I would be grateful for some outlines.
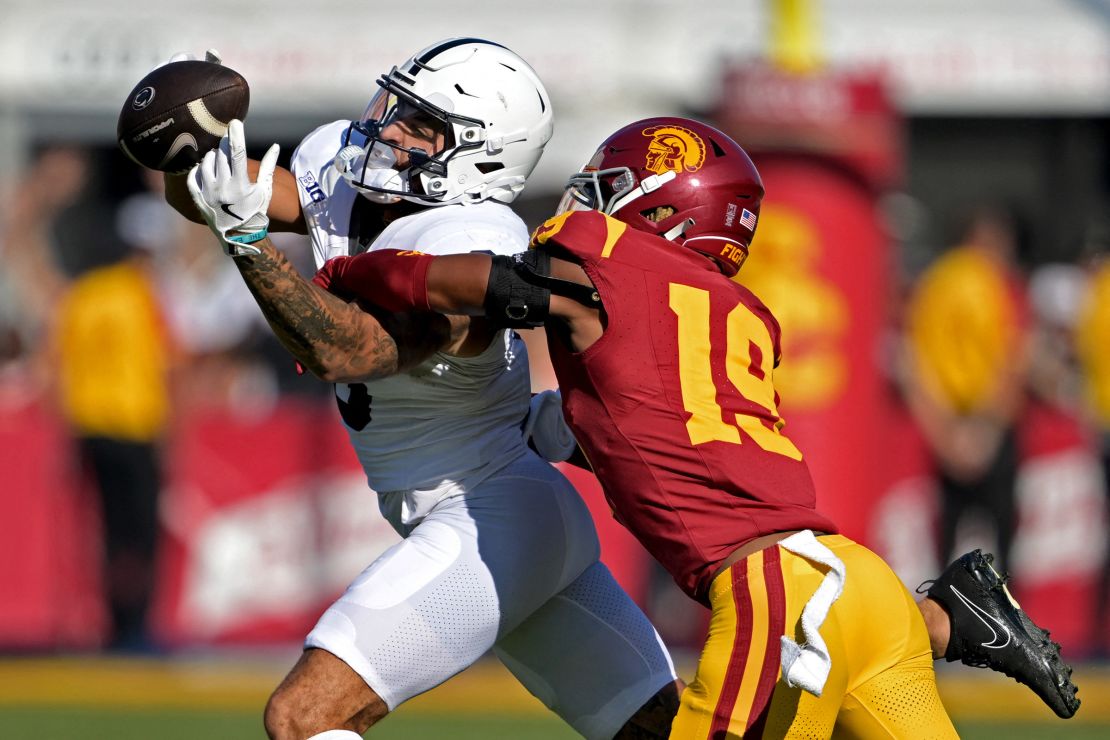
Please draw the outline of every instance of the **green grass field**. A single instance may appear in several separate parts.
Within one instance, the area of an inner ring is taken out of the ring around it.
[[[126,660],[111,658],[0,658],[0,739],[5,740],[232,740],[262,738],[261,711],[267,695],[288,663],[284,660],[264,660],[222,657],[167,660]],[[577,737],[516,684],[499,663],[486,660],[440,687],[404,706],[373,730],[370,737],[386,740],[489,740],[567,740]],[[1019,685],[988,673],[944,666],[939,674],[943,698],[963,738],[1021,740],[1060,738],[1110,738],[1110,669],[1081,667],[1075,673],[1084,705],[1075,719],[1061,722]]]
[[[224,712],[154,711],[135,710],[127,712],[92,709],[7,709],[0,711],[0,732],[6,740],[29,740],[75,738],[90,740],[175,740],[261,738],[260,720],[255,713]],[[385,740],[413,740],[449,738],[453,740],[568,740],[579,737],[556,720],[544,717],[514,717],[473,714],[464,717],[400,715],[385,720],[368,736]],[[1037,740],[1062,737],[1089,740],[1107,737],[1110,727],[1068,723],[1036,725],[1009,723],[960,722],[958,726],[962,737],[971,740],[985,740],[1001,738],[1008,740]]]

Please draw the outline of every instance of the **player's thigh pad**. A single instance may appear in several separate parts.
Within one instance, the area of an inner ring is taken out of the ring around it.
[[[711,616],[708,635],[699,660],[695,677],[683,693],[678,714],[673,724],[671,737],[685,740],[745,736],[760,737],[762,720],[779,676],[779,641],[786,625],[800,616],[800,605],[796,613],[788,609],[780,557],[781,549],[772,546],[734,564],[715,578],[710,587]]]
[[[880,673],[851,691],[845,699],[832,737],[847,740],[851,738],[919,738],[931,740],[951,740],[959,737],[941,701],[937,687],[931,654],[926,654],[900,663]]]
[[[893,675],[924,657],[930,669],[926,678],[935,693],[927,632],[911,596],[885,563],[867,549],[839,535],[819,538],[846,564],[845,588],[820,629],[832,659],[832,668],[820,698],[785,684],[780,675],[780,637],[786,634],[799,643],[804,641],[799,622],[802,609],[824,579],[824,569],[779,547],[768,548],[736,564],[715,579],[710,594],[713,611],[708,638],[700,659],[695,680],[684,693],[672,737],[707,738],[724,732],[769,738],[792,737],[828,737],[843,718],[842,711],[861,702],[849,698],[854,690],[887,671]],[[910,692],[884,694],[887,700],[907,699],[901,708],[908,726],[951,726],[942,708],[937,716],[933,704],[916,702],[920,687],[915,684]],[[911,672],[915,682],[923,677],[915,668]]]
[[[406,539],[390,548],[352,582],[345,593],[326,611],[306,640],[306,647],[321,648],[336,655],[358,673],[392,710],[408,699],[435,686],[472,664],[502,636],[514,629],[597,560],[598,542],[587,508],[570,485],[554,468],[531,453],[460,495],[440,501]]]
[[[530,451],[507,468],[480,483],[465,497],[466,514],[476,525],[478,555],[494,578],[503,612],[501,635],[509,632],[554,595],[568,586],[600,557],[600,546],[593,520],[583,500],[566,478],[550,464]]]
[[[675,680],[674,667],[659,635],[643,613],[617,583],[606,566],[597,561],[564,590],[555,596],[496,644],[495,651],[512,673],[538,698],[586,738],[611,738],[629,718],[663,686]]]
[[[481,565],[466,537],[447,522],[426,520],[406,539],[387,550],[352,582],[345,593],[324,613],[305,641],[305,647],[321,648],[337,656],[362,677],[392,710],[407,699],[431,688],[470,665],[493,644],[501,614],[490,575]]]
[[[843,562],[847,571],[844,592],[832,608],[821,632],[832,656],[833,668],[821,698],[786,686],[780,681],[776,686],[766,723],[765,737],[808,737],[810,733],[827,734],[831,726],[835,738],[953,738],[957,736],[938,696],[927,629],[911,594],[881,557],[847,537],[834,535],[819,538]],[[782,552],[788,611],[799,610],[815,587],[814,565],[805,559]],[[794,640],[802,640],[795,627]]]

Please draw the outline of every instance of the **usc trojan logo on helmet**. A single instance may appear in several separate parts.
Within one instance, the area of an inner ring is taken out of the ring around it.
[[[686,171],[691,172],[700,169],[705,159],[706,151],[704,142],[698,134],[688,128],[672,125],[663,125],[646,128],[642,131],[643,135],[652,139],[648,146],[646,161],[646,169],[657,174],[662,174],[668,171],[679,173]]]

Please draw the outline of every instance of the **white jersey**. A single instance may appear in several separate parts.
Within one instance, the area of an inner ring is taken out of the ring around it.
[[[361,384],[337,385],[336,394],[353,445],[372,488],[379,492],[404,492],[407,505],[399,515],[407,526],[420,517],[434,501],[459,489],[459,484],[482,478],[521,454],[526,449],[520,426],[528,412],[530,385],[525,345],[514,332],[501,332],[480,356],[466,358],[437,353],[410,372]],[[293,154],[292,165],[318,268],[329,258],[360,251],[357,229],[352,226],[362,199],[332,165],[350,121],[337,121],[310,132]],[[512,254],[526,250],[529,236],[524,223],[505,205],[488,201],[476,204],[431,207],[393,221],[371,242],[370,249],[413,249],[434,255],[484,250],[497,254]]]
[[[336,386],[340,409],[371,487],[378,491],[379,509],[404,538],[369,565],[321,618],[304,643],[341,658],[392,710],[408,699],[444,682],[492,649],[524,686],[588,740],[611,738],[654,693],[675,680],[673,666],[656,631],[599,560],[599,544],[588,508],[561,473],[525,446],[522,425],[529,410],[529,377],[524,343],[512,332],[500,332],[481,355],[466,359],[438,353],[411,372],[368,383]],[[337,174],[331,164],[348,124],[340,121],[311,133],[294,154],[292,165],[318,263],[365,249],[398,248],[441,254],[486,250],[502,255],[524,251],[529,237],[523,224],[508,207],[491,202],[428,208],[393,221],[377,235],[380,213]],[[528,429],[541,423],[539,410]]]

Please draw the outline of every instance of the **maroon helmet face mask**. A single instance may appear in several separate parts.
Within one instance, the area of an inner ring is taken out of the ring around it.
[[[756,226],[764,190],[758,171],[744,150],[728,136],[710,126],[693,120],[669,117],[640,120],[621,129],[605,140],[583,171],[569,179],[559,210],[597,209],[639,230],[654,234],[715,259],[724,275],[735,276],[746,257]]]

